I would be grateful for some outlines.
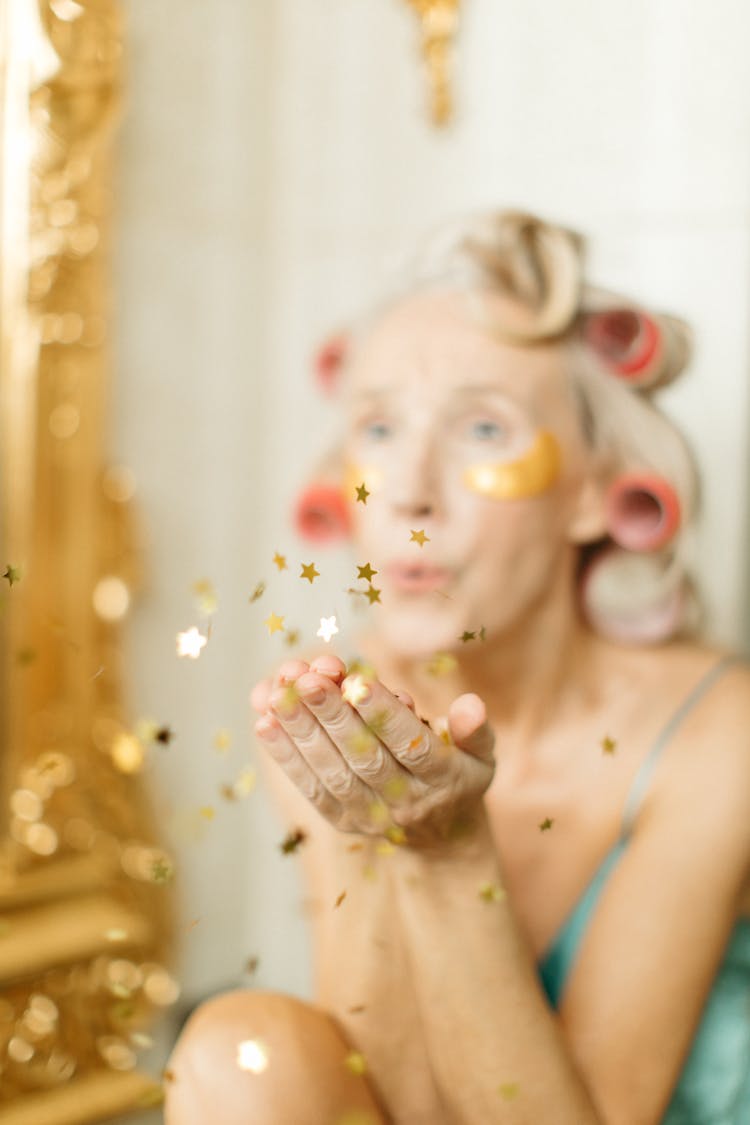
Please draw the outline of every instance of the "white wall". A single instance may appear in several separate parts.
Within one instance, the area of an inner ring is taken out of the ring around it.
[[[285,574],[257,607],[246,598],[258,578],[272,578],[272,551],[285,550],[295,566],[310,553],[296,544],[284,520],[290,499],[330,419],[309,377],[311,350],[332,325],[367,302],[399,250],[434,221],[475,206],[524,205],[590,234],[593,278],[688,317],[698,330],[695,364],[663,399],[687,432],[703,468],[705,508],[697,546],[715,639],[742,645],[741,613],[747,608],[749,396],[747,314],[750,283],[750,68],[745,64],[750,12],[743,0],[583,0],[467,1],[458,59],[456,124],[441,134],[427,126],[414,15],[396,0],[129,0],[130,99],[122,133],[118,275],[119,359],[112,446],[140,475],[151,584],[131,623],[132,706],[174,724],[180,738],[161,757],[157,774],[163,800],[178,810],[214,803],[218,814],[199,843],[182,844],[186,989],[191,996],[236,979],[245,956],[260,955],[260,983],[306,991],[309,975],[293,862],[275,848],[281,834],[258,792],[243,806],[220,806],[214,792],[230,769],[209,746],[216,726],[233,727],[237,769],[248,757],[246,689],[285,650],[260,625],[271,607],[308,629],[347,583],[340,555],[319,555],[326,585],[313,593]],[[188,585],[205,574],[216,583],[221,601],[210,646],[193,668],[174,658],[174,634],[193,620]]]

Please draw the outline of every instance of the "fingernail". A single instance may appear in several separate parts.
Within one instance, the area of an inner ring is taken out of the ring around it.
[[[278,735],[278,728],[269,720],[265,718],[260,720],[256,725],[256,731],[257,735],[266,741],[274,741]]]
[[[310,704],[314,706],[319,705],[324,701],[326,692],[320,687],[317,686],[312,688],[304,690],[300,688],[299,693],[301,697],[306,704]]]

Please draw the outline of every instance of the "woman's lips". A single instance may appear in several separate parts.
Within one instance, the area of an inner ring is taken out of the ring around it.
[[[445,568],[411,562],[394,562],[384,567],[384,573],[390,586],[394,589],[410,593],[424,593],[443,588],[453,579],[453,572]]]

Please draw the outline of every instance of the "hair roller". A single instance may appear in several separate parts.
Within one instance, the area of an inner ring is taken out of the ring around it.
[[[318,481],[310,484],[298,497],[294,512],[294,527],[299,536],[309,542],[319,545],[332,543],[347,538],[351,530],[351,521],[349,508],[342,489],[328,482]]]
[[[666,384],[682,371],[688,359],[690,346],[689,332],[685,324],[673,317],[653,315],[632,307],[615,307],[585,313],[582,322],[583,339],[609,371],[638,389],[652,389]]]
[[[619,546],[632,551],[650,552],[660,550],[676,535],[681,523],[681,505],[676,489],[663,477],[654,473],[634,472],[622,474],[609,487],[605,500],[606,521],[609,535]]]
[[[631,644],[656,644],[673,636],[683,628],[694,614],[695,606],[688,581],[680,564],[675,557],[635,554],[609,544],[591,557],[581,576],[579,591],[583,615],[597,633],[618,643]]]
[[[349,342],[349,334],[344,331],[339,331],[328,337],[318,349],[314,357],[314,369],[316,381],[323,392],[330,395],[337,390],[342,367],[345,361]]]

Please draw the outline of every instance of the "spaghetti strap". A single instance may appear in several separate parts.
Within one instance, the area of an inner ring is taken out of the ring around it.
[[[624,807],[620,839],[625,840],[630,834],[655,767],[662,753],[675,731],[690,711],[703,697],[729,666],[740,661],[741,657],[737,654],[730,653],[723,656],[698,682],[674,713],[658,735],[654,744],[639,768],[629,791]]]

